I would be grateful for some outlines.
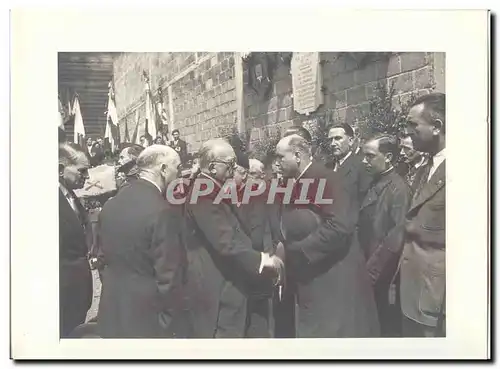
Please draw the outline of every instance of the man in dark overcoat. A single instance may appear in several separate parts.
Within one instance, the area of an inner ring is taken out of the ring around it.
[[[284,204],[281,220],[284,237],[286,271],[296,285],[297,308],[296,313],[296,334],[298,338],[374,337],[379,335],[379,325],[372,288],[365,266],[364,258],[358,244],[352,241],[355,226],[352,222],[350,197],[346,195],[345,188],[334,172],[311,160],[311,148],[309,143],[300,136],[294,135],[283,138],[279,143],[276,151],[284,178],[296,180],[291,204]],[[298,198],[308,204],[298,204],[294,201]],[[329,202],[320,199],[334,200]]]
[[[272,285],[273,279],[280,276],[283,264],[280,259],[253,248],[251,239],[240,222],[235,203],[229,200],[215,201],[225,190],[224,182],[232,178],[236,160],[235,151],[224,139],[215,139],[205,142],[200,150],[200,173],[191,187],[186,204],[186,241],[188,262],[187,285],[189,296],[189,308],[194,338],[244,338],[248,297],[256,293],[255,286]],[[234,193],[237,203],[237,192]]]
[[[352,217],[351,222],[356,225],[360,206],[370,185],[371,177],[362,162],[362,156],[354,153],[352,149],[354,144],[354,131],[348,124],[332,125],[328,130],[328,137],[331,141],[331,148],[334,160],[326,166],[337,173],[342,182],[349,197],[352,211],[350,215]]]
[[[93,292],[91,271],[87,257],[88,249],[85,227],[87,222],[85,210],[73,191],[82,188],[85,182],[89,178],[88,171],[90,165],[87,156],[81,147],[73,144],[60,144],[59,149],[59,299],[60,337],[65,339],[79,325],[85,322],[87,312],[91,305]]]
[[[103,283],[99,307],[98,326],[100,336],[104,338],[158,338],[175,336],[177,319],[183,307],[182,287],[185,262],[185,254],[181,241],[181,232],[182,208],[169,205],[165,198],[167,186],[178,176],[180,163],[179,155],[171,148],[163,145],[152,145],[142,151],[136,162],[139,178],[120,190],[115,197],[106,202],[100,214],[99,225],[99,240],[106,266],[103,272]]]
[[[397,138],[389,135],[382,135],[369,139],[362,148],[364,157],[363,162],[374,179],[361,206],[357,230],[358,239],[367,261],[367,269],[373,284],[381,328],[382,336],[400,336],[401,317],[399,305],[396,300],[394,276],[397,268],[403,245],[405,219],[411,198],[409,188],[404,180],[396,172],[392,162],[397,158],[399,149]]]

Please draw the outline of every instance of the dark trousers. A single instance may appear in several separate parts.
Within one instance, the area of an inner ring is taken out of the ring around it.
[[[273,312],[275,328],[274,337],[277,338],[296,338],[295,315],[295,296],[293,293],[289,293],[285,292],[282,301],[279,301],[277,295],[273,300]]]
[[[400,304],[399,294],[396,294],[396,291],[399,291],[399,287],[393,288],[393,291],[391,301],[389,296],[390,292],[390,286],[386,283],[379,284],[375,284],[374,291],[375,298],[382,336],[385,337],[400,337],[402,328],[401,326],[402,316]]]
[[[439,330],[435,327],[431,326],[426,326],[404,316],[403,315],[402,324],[402,336],[405,337],[444,337],[445,335],[443,331]]]
[[[245,331],[245,338],[270,338],[270,300],[266,298],[249,298],[247,302],[247,317]]]

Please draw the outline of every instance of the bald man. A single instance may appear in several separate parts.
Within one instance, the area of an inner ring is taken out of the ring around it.
[[[296,337],[303,338],[371,337],[379,335],[379,326],[373,293],[365,266],[364,258],[357,244],[352,242],[355,225],[350,216],[352,203],[337,174],[324,166],[311,160],[311,143],[296,134],[282,139],[277,146],[278,167],[285,181],[294,180],[295,186],[290,204],[284,204],[281,215],[281,223],[284,237],[285,257],[287,275],[296,287],[297,308],[296,313]],[[302,191],[311,202],[307,205],[292,203]],[[324,183],[323,199],[334,200],[330,203],[316,201],[317,195],[321,187],[320,180]],[[308,188],[304,183],[310,183]]]
[[[164,198],[168,184],[178,177],[180,165],[180,157],[172,148],[162,145],[152,145],[143,150],[137,159],[138,179],[121,189],[115,197],[106,202],[100,215],[99,232],[103,255],[107,265],[105,269],[99,309],[98,322],[100,336],[104,338],[150,338],[171,337],[175,335],[175,322],[182,308],[181,286],[185,261],[185,253],[180,241],[181,215],[179,207],[170,206]]]
[[[200,150],[200,173],[196,179],[199,184],[201,179],[214,190],[193,203],[186,203],[187,230],[186,237],[188,253],[188,269],[187,280],[190,303],[189,304],[194,338],[245,338],[248,298],[258,292],[255,288],[265,285],[272,289],[273,279],[278,276],[283,265],[281,260],[254,248],[249,234],[240,220],[236,206],[229,201],[224,201],[218,204],[214,201],[226,180],[232,179],[236,163],[236,155],[230,144],[221,139],[214,139],[204,143]],[[200,188],[195,181],[188,199]]]

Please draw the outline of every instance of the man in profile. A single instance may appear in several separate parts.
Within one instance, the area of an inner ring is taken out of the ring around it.
[[[409,189],[406,183],[395,171],[393,163],[398,156],[399,149],[396,137],[388,135],[379,135],[368,140],[362,148],[364,157],[363,162],[374,179],[361,206],[357,230],[358,240],[367,260],[366,265],[373,285],[381,329],[383,336],[400,336],[400,309],[395,297],[395,276],[403,244],[405,218],[411,198]]]
[[[356,243],[352,242],[355,226],[352,221],[350,197],[345,194],[346,190],[335,173],[321,164],[311,160],[311,144],[297,134],[283,138],[278,144],[276,152],[279,162],[279,167],[285,180],[295,179],[294,194],[304,193],[306,199],[310,199],[309,204],[296,204],[297,195],[292,196],[291,204],[284,204],[281,215],[281,220],[284,242],[286,269],[293,283],[296,284],[297,314],[296,337],[303,338],[372,337],[379,335],[379,326],[373,294],[362,253]],[[323,182],[323,199],[334,200],[320,204],[316,197]]]
[[[85,152],[80,146],[73,144],[60,144],[59,149],[59,303],[60,325],[60,338],[66,338],[79,325],[85,322],[87,312],[91,305],[93,292],[91,270],[87,259],[88,249],[86,234],[86,212],[79,200],[75,195],[74,190],[83,188],[85,182],[89,177],[88,170],[90,165]]]
[[[102,338],[157,338],[174,336],[177,331],[176,323],[182,308],[182,287],[185,262],[185,254],[181,241],[181,227],[182,215],[179,207],[170,206],[164,197],[169,184],[178,177],[180,160],[176,152],[169,147],[161,145],[153,145],[143,150],[137,159],[138,178],[119,191],[116,196],[106,202],[101,212],[99,222],[99,236],[106,267],[103,272],[103,283],[98,316],[99,333]]]
[[[406,134],[400,139],[400,145],[401,149],[400,156],[401,159],[397,169],[398,173],[405,179],[410,187],[412,186],[417,172],[420,167],[425,164],[426,158],[422,153],[414,149],[413,144],[411,137]]]
[[[236,164],[236,154],[230,144],[222,139],[213,139],[204,143],[200,150],[200,172],[187,197],[190,201],[186,205],[186,237],[188,264],[187,280],[189,297],[189,308],[194,338],[243,338],[245,334],[248,298],[255,293],[254,287],[266,282],[272,286],[273,279],[279,279],[282,273],[283,263],[279,258],[254,249],[251,239],[244,229],[237,214],[236,205],[230,200],[225,200],[217,204],[215,200],[224,189],[226,180],[231,180]]]
[[[400,294],[403,316],[403,337],[414,337],[445,336],[445,310],[446,270],[445,266],[446,252],[446,190],[445,186],[446,178],[445,162],[446,154],[445,148],[446,144],[446,114],[445,93],[431,93],[418,98],[412,105],[408,113],[407,133],[411,138],[415,149],[428,154],[428,162],[419,169],[414,181],[414,195],[406,217],[405,240],[400,270],[401,280]]]

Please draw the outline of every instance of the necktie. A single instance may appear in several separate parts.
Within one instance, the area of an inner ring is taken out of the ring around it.
[[[80,221],[81,223],[82,221],[82,216],[80,212],[80,210],[77,204],[78,199],[77,199],[75,194],[70,191],[70,192],[67,193],[66,198],[67,198],[69,202],[71,207],[77,216]]]
[[[419,195],[425,185],[428,181],[429,174],[431,169],[433,165],[433,158],[429,156],[427,163],[422,168],[422,174],[420,178],[419,185],[415,194],[415,199]]]

